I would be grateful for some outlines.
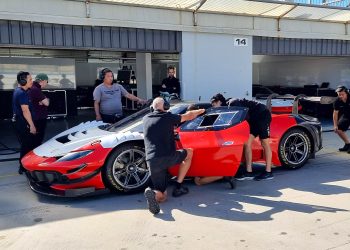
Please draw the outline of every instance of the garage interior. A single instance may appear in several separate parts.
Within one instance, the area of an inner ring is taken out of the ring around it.
[[[15,77],[18,71],[21,70],[38,73],[43,72],[47,73],[50,77],[48,86],[45,93],[50,99],[54,105],[49,105],[49,113],[51,117],[66,116],[76,116],[79,109],[93,108],[93,99],[92,94],[96,85],[100,83],[98,76],[98,72],[104,68],[110,68],[115,74],[115,82],[122,84],[129,92],[137,96],[136,57],[136,52],[94,51],[58,50],[28,49],[8,49],[0,48],[0,70],[1,68],[0,83],[1,105],[0,118],[4,119],[8,119],[12,117],[12,110],[11,103],[13,90],[16,85],[16,81]],[[152,96],[158,95],[161,82],[167,75],[167,66],[173,65],[178,70],[179,64],[179,54],[152,53]],[[122,102],[125,110],[131,112],[137,109],[137,104],[124,98]]]

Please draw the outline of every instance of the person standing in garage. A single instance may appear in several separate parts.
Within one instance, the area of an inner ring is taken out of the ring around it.
[[[36,141],[34,143],[36,147],[42,144],[44,138],[47,122],[48,113],[49,99],[43,94],[42,89],[48,85],[48,78],[47,74],[40,73],[36,75],[36,76],[32,86],[28,92],[34,110],[33,115],[33,121],[37,130],[37,133],[35,137]]]
[[[348,137],[346,133],[350,125],[350,102],[349,93],[348,89],[344,86],[341,85],[337,87],[336,92],[338,96],[337,100],[334,102],[333,121],[334,126],[334,130],[344,142],[345,143],[343,147],[338,150],[342,152],[346,152],[350,153],[350,142]]]
[[[249,109],[248,112],[247,122],[248,122],[250,129],[250,134],[248,140],[244,145],[244,150],[246,165],[246,173],[242,174],[242,176],[235,178],[238,180],[253,180],[253,179],[258,181],[263,180],[268,180],[273,179],[273,176],[271,168],[272,162],[272,153],[269,141],[270,133],[270,124],[272,119],[270,110],[263,104],[255,101],[243,99],[234,99],[229,100],[229,106],[234,106],[245,107]],[[252,170],[252,143],[258,135],[260,140],[264,151],[266,163],[266,168],[264,172],[256,176],[253,175]]]
[[[170,66],[167,68],[168,72],[168,77],[164,79],[163,80],[161,84],[161,91],[166,92],[167,92],[170,94],[177,94],[179,98],[180,96],[180,84],[179,80],[175,77],[175,68],[174,66]]]
[[[184,114],[180,115],[170,113],[166,111],[165,102],[163,98],[158,97],[153,100],[152,107],[154,111],[147,115],[143,118],[145,150],[146,156],[146,163],[150,170],[153,189],[149,187],[145,190],[144,194],[148,204],[148,208],[151,213],[156,214],[160,211],[159,203],[164,202],[167,198],[167,194],[166,190],[168,185],[168,168],[180,164],[176,184],[173,190],[172,195],[176,198],[189,192],[188,188],[182,185],[185,176],[190,167],[192,159],[193,151],[192,149],[186,149],[176,150],[174,131],[174,127],[181,123],[193,119],[206,111],[203,109],[188,111]]]
[[[133,94],[127,92],[127,91],[122,85],[118,84],[113,84],[114,77],[113,73],[110,69],[106,68],[100,71],[99,78],[102,82],[95,89],[93,93],[94,103],[94,107],[96,115],[96,120],[101,120],[106,123],[114,123],[118,121],[123,118],[123,114],[121,98],[123,96],[131,100],[142,104],[146,103],[146,101],[133,95]]]
[[[29,152],[35,147],[35,136],[37,132],[36,128],[33,121],[33,110],[31,101],[28,94],[28,90],[32,87],[33,83],[31,73],[27,72],[20,71],[17,76],[18,87],[14,90],[12,103],[13,111],[13,119],[15,123],[15,127],[18,138],[21,146],[20,151],[19,166],[18,173],[22,175],[25,170],[23,166],[22,167],[21,159]]]

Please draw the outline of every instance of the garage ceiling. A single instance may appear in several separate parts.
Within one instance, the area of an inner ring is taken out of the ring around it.
[[[282,19],[305,20],[309,20],[344,23],[350,22],[350,10],[348,7],[350,1],[311,1],[320,4],[318,5],[305,4],[310,1],[294,1],[288,0],[284,1],[262,0],[258,1],[248,0],[93,0],[89,2],[112,3],[147,7],[172,9],[196,12],[215,13],[238,15],[244,15]],[[344,7],[333,6],[334,4],[338,4]]]

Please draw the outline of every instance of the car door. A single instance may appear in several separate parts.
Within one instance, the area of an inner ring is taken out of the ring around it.
[[[228,107],[210,108],[206,114],[184,124],[179,128],[179,135],[178,148],[192,148],[194,151],[191,167],[186,176],[231,176],[235,174],[241,161],[243,150],[243,144],[248,139],[249,133],[249,124],[244,120],[247,112],[246,108]]]

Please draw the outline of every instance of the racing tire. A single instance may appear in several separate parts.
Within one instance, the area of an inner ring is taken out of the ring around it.
[[[297,169],[302,167],[308,160],[311,154],[311,144],[309,136],[302,130],[298,128],[292,128],[283,135],[278,148],[279,155],[280,161],[284,167],[291,169]]]
[[[124,193],[133,193],[143,191],[147,187],[150,180],[150,172],[147,166],[145,159],[145,152],[144,148],[134,144],[127,144],[115,149],[108,158],[103,168],[102,173],[103,180],[107,188],[113,192]]]

